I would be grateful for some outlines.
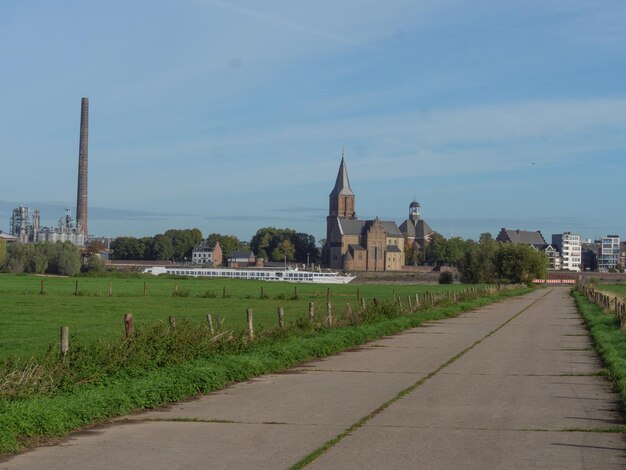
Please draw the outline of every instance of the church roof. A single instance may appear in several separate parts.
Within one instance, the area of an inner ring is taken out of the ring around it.
[[[352,190],[350,186],[346,167],[344,158],[342,157],[336,181],[335,186],[330,194],[330,197],[334,197],[340,195],[349,195],[354,196],[354,192]]]
[[[353,250],[354,251],[366,251],[366,249],[362,246],[358,244],[349,244],[349,249]]]
[[[430,235],[433,231],[429,225],[422,219],[418,220],[415,225],[411,220],[407,219],[400,225],[400,229],[402,233],[406,234],[407,237],[412,238],[423,239]]]
[[[373,223],[373,220],[344,219],[339,218],[338,220],[341,231],[343,235],[361,235],[365,225],[368,223]],[[380,221],[388,237],[403,237],[402,233],[394,221]]]
[[[396,245],[387,245],[386,250],[389,253],[402,253],[402,252],[398,246]]]
[[[514,230],[502,228],[496,239],[497,240],[503,242],[509,242],[515,244],[523,244],[539,246],[545,246],[546,242],[540,231],[534,231]]]

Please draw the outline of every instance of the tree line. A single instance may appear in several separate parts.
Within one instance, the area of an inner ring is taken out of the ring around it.
[[[308,260],[312,263],[319,263],[319,255],[314,236],[287,228],[283,229],[271,227],[259,228],[249,243],[233,235],[225,235],[217,233],[211,233],[205,239],[199,229],[169,230],[162,234],[158,234],[152,237],[119,237],[112,241],[111,246],[113,259],[120,260],[158,260],[183,261],[192,259],[192,250],[201,243],[212,245],[219,242],[224,258],[236,251],[244,251],[251,250],[258,256],[270,261],[284,261],[304,263]]]
[[[50,242],[25,243],[13,243],[7,246],[4,242],[0,243],[0,270],[7,272],[18,273],[72,275],[80,273],[82,262],[80,248],[69,242],[59,242],[54,243]]]
[[[461,282],[470,283],[513,282],[513,283],[526,282],[545,277],[547,269],[547,259],[544,252],[527,245],[497,242],[490,233],[482,233],[478,241],[470,240],[464,240],[459,237],[447,239],[439,234],[434,234],[430,242],[415,253],[406,250],[407,264],[422,263],[438,266],[452,266],[458,268],[461,278]]]

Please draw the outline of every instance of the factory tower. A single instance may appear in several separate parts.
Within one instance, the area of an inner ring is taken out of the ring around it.
[[[89,99],[84,96],[81,101],[80,137],[79,144],[79,153],[78,176],[77,196],[76,217],[77,228],[78,232],[83,234],[86,240],[88,233],[87,223],[88,219],[88,137]]]

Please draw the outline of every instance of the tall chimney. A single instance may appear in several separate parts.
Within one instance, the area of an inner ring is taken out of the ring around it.
[[[89,98],[83,97],[81,101],[80,139],[79,144],[79,155],[78,176],[77,197],[76,218],[77,226],[86,238],[88,234],[87,224],[88,206],[88,128]]]

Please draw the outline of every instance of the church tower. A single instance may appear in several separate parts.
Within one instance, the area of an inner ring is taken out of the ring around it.
[[[355,206],[355,195],[350,186],[344,157],[342,151],[342,157],[334,188],[329,195],[329,212],[327,218],[327,231],[326,244],[323,258],[327,265],[331,265],[331,267],[337,267],[341,263],[342,247],[342,240],[341,231],[338,223],[338,219],[356,219]]]
[[[345,161],[343,155],[340,165],[335,185],[329,196],[329,218],[356,219],[355,208],[355,197],[354,193],[350,187]]]
[[[414,199],[412,203],[410,204],[409,209],[409,220],[414,224],[412,225],[416,225],[420,218],[420,204]]]

